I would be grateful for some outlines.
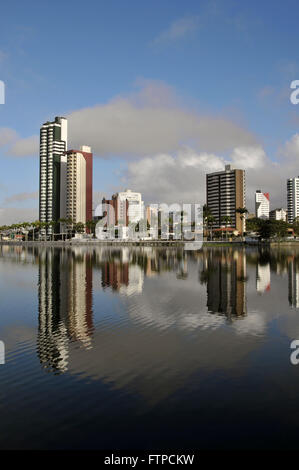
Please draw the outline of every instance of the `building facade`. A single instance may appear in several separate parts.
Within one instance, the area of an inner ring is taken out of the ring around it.
[[[277,208],[271,211],[270,210],[269,217],[270,219],[278,221],[280,220],[285,221],[287,220],[287,212],[285,209],[281,208]]]
[[[65,217],[66,201],[65,181],[66,175],[66,157],[63,157],[63,153],[67,150],[67,122],[66,118],[56,116],[53,122],[47,122],[43,124],[40,130],[40,174],[39,197],[39,221],[44,222],[58,221],[60,218]],[[52,234],[53,227],[49,226],[46,231]]]
[[[257,218],[267,219],[269,218],[270,206],[270,200],[269,193],[262,193],[261,190],[256,190],[255,197],[255,214]]]
[[[103,213],[106,217],[107,223],[108,226],[117,225],[122,225],[127,226],[131,223],[137,223],[144,218],[144,202],[143,204],[141,193],[132,192],[131,190],[126,190],[126,191],[114,194],[110,200],[103,198],[102,203]]]
[[[287,203],[288,217],[288,221],[289,223],[293,223],[295,219],[295,218],[299,216],[299,175],[298,177],[290,178],[287,181]]]
[[[137,223],[144,218],[144,202],[142,201],[142,197],[141,193],[130,191],[132,190],[128,189],[126,191],[118,193],[119,215],[120,219],[124,217],[125,201],[128,201],[128,215],[129,223]]]
[[[206,175],[206,197],[207,205],[213,217],[214,217],[213,228],[219,228],[225,224],[223,218],[227,216],[231,218],[231,223],[225,225],[229,227],[233,227],[241,233],[245,231],[245,217],[242,218],[241,214],[237,213],[236,209],[241,208],[245,208],[245,171],[240,169],[233,169],[230,165],[226,165],[224,171],[217,172]]]
[[[114,226],[123,225],[127,227],[129,223],[128,210],[129,205],[127,200],[120,203],[118,198],[118,194],[113,194],[111,199],[109,201],[105,198],[102,199],[102,211],[103,215],[106,219],[106,226],[110,227]]]
[[[90,146],[83,146],[78,150],[69,150],[62,156],[66,158],[66,219],[72,219],[73,223],[83,222],[84,224],[88,221],[92,220],[92,179],[93,157]]]

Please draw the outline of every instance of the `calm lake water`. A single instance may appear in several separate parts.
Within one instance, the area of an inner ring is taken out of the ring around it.
[[[122,449],[130,448],[153,449],[297,448],[299,425],[299,367],[290,363],[290,341],[299,338],[299,252],[295,248],[263,249],[208,248],[198,252],[189,252],[173,248],[92,248],[88,247],[60,248],[26,248],[18,246],[0,246],[0,338],[6,345],[6,363],[0,367],[0,448],[5,449],[87,449],[91,448]]]

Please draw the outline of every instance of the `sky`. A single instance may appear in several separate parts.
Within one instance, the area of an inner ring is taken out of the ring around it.
[[[5,83],[5,103],[0,105],[0,225],[38,219],[39,155],[39,130],[42,123],[60,115],[68,117],[69,135],[68,148],[90,145],[94,154],[94,208],[103,197],[128,188],[141,192],[146,203],[205,203],[205,173],[223,169],[224,164],[229,163],[246,170],[246,206],[253,212],[255,189],[270,193],[271,208],[286,207],[286,178],[299,175],[299,106],[291,103],[291,81],[299,79],[298,17],[299,5],[296,1],[238,0],[157,0],[63,1],[10,0],[1,7],[0,50],[0,80]]]

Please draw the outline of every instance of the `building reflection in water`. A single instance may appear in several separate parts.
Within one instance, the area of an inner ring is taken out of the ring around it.
[[[288,269],[288,298],[290,306],[297,308],[299,308],[299,261],[298,257],[294,256],[290,256],[289,258]]]
[[[257,266],[256,267],[256,289],[258,293],[262,294],[266,292],[270,291],[271,286],[270,267],[270,262],[263,264],[258,262]]]
[[[76,251],[76,249],[52,249],[45,249],[39,253],[39,286],[38,290],[39,310],[38,352],[40,360],[44,367],[59,372],[67,371],[70,341],[78,341],[84,347],[88,349],[91,345],[91,337],[93,328],[92,301],[92,269],[91,254],[87,252]]]
[[[225,315],[229,320],[244,316],[246,312],[246,255],[244,249],[219,248],[215,249],[204,249],[199,252],[187,252],[182,249],[143,247],[134,248],[120,247],[102,247],[91,249],[82,247],[74,248],[49,248],[41,249],[36,257],[39,267],[39,286],[38,290],[39,306],[39,319],[38,350],[40,361],[45,368],[58,373],[66,371],[69,365],[70,345],[73,342],[85,348],[92,348],[93,318],[93,288],[99,286],[98,282],[93,286],[93,269],[101,274],[100,286],[103,290],[110,289],[115,293],[131,297],[133,303],[141,302],[141,308],[145,308],[142,300],[136,298],[143,292],[145,277],[152,278],[163,273],[169,273],[171,282],[185,282],[188,278],[188,266],[192,273],[197,264],[200,270],[200,281],[207,284],[207,315],[216,313]],[[164,316],[168,313],[154,311],[154,315]],[[185,323],[180,316],[180,323]]]
[[[207,306],[210,313],[220,313],[226,315],[230,321],[234,317],[238,317],[246,315],[246,256],[245,249],[235,250],[224,248],[218,248],[211,250],[203,250],[203,269],[200,276],[201,283],[207,283]]]

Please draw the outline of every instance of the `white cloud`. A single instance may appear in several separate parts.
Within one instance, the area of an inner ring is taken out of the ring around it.
[[[126,97],[119,97],[105,104],[78,110],[68,114],[70,143],[74,147],[84,144],[90,145],[96,155],[103,156],[116,155],[125,157],[142,156],[175,151],[183,144],[193,143],[201,149],[208,152],[222,152],[229,151],[236,146],[256,145],[256,138],[250,132],[226,118],[203,115],[179,105],[172,89],[160,83],[147,81],[140,93]]]
[[[16,202],[21,202],[29,200],[34,200],[38,199],[38,192],[34,192],[28,193],[29,192],[25,192],[16,194],[13,195],[8,197],[4,200],[4,204],[8,204]]]
[[[26,137],[28,138],[19,139],[11,146],[8,152],[9,155],[17,157],[36,156],[39,154],[39,140],[38,136],[33,135],[35,136]]]
[[[9,146],[6,154],[10,156],[20,157],[27,156],[37,156],[39,152],[39,137],[36,135],[25,138],[20,138],[16,130],[10,128],[2,127],[0,129],[0,147]]]
[[[249,210],[254,211],[254,194],[257,188],[270,193],[271,208],[286,206],[286,179],[299,173],[297,169],[297,162],[299,158],[299,136],[294,136],[285,146],[287,152],[292,155],[294,159],[284,159],[279,162],[272,162],[260,146],[237,147],[232,151],[227,159],[215,153],[199,152],[189,147],[183,147],[176,154],[165,153],[146,157],[138,161],[129,162],[127,171],[123,178],[123,184],[137,191],[141,191],[147,203],[165,202],[170,203],[191,202],[204,203],[206,198],[206,173],[217,171],[224,169],[225,163],[232,163],[233,167],[246,170],[246,203]]]
[[[182,38],[189,34],[195,30],[199,27],[199,16],[187,16],[189,17],[184,17],[172,22],[170,26],[164,31],[157,36],[152,42],[152,44],[159,44],[171,42]]]
[[[151,157],[147,157],[139,161],[131,162],[128,165],[128,171],[124,178],[127,186],[142,192],[146,201],[154,203],[161,202],[169,203],[192,202],[202,202],[205,198],[205,174],[208,172],[218,171],[222,169],[225,163],[224,159],[214,154],[203,153],[199,153],[188,147],[184,147],[176,155],[164,154],[159,154]]]
[[[2,127],[1,129],[0,127],[0,147],[3,146],[10,144],[18,138],[17,133],[14,129]]]

